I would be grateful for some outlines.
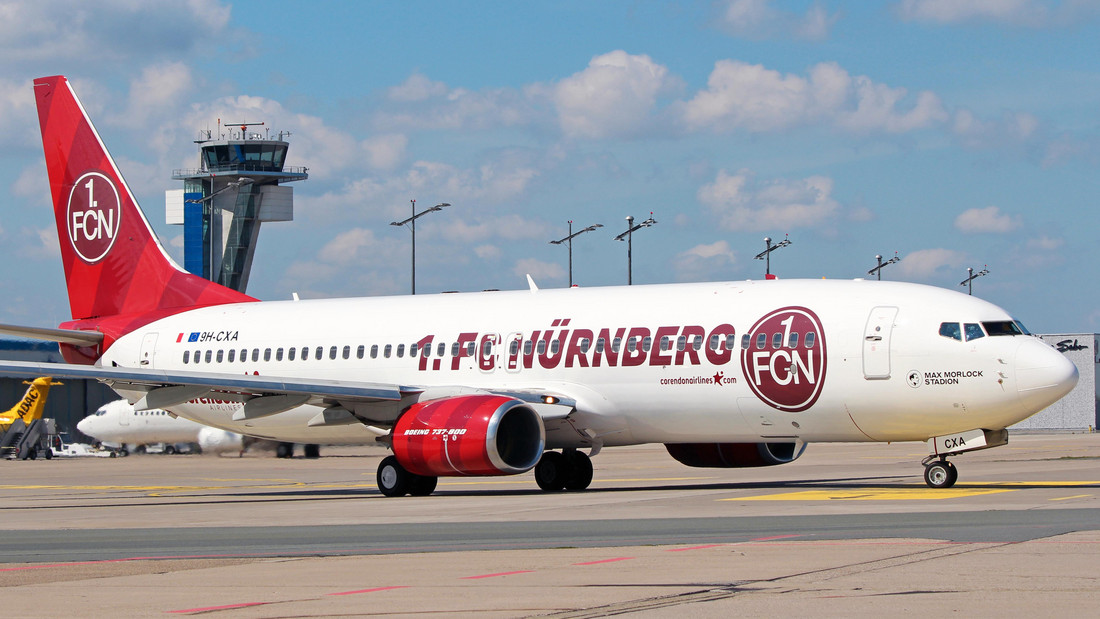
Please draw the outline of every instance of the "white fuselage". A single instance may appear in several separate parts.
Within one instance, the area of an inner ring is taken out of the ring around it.
[[[115,400],[104,405],[95,412],[78,422],[76,429],[100,442],[118,444],[197,443],[200,432],[209,427],[188,419],[172,415],[166,410],[158,409],[135,411],[134,406],[123,400]]]
[[[860,441],[917,440],[975,428],[1001,429],[1029,416],[1064,395],[1076,381],[1076,369],[1052,348],[1027,335],[941,336],[942,324],[1012,323],[1012,317],[995,305],[958,293],[921,285],[869,281],[785,280],[452,294],[231,304],[191,310],[158,320],[119,339],[104,354],[99,364],[169,370],[388,383],[420,389],[553,390],[577,401],[573,423],[605,446],[654,442]],[[202,398],[169,408],[183,417],[236,432],[275,440],[317,443],[373,443],[379,435],[363,424],[308,427],[321,408],[309,405],[264,418],[233,422],[239,402]]]

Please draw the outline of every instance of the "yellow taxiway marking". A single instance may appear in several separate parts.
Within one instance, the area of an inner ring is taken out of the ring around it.
[[[1013,489],[967,488],[938,489],[911,487],[900,487],[895,489],[872,488],[860,489],[834,489],[812,490],[774,494],[722,499],[722,501],[821,501],[844,500],[933,500],[966,497],[1007,492]]]
[[[1092,498],[1094,495],[1089,495],[1076,495],[1064,497],[1055,498],[1049,499],[1052,501],[1058,501],[1074,499],[1083,498]]]
[[[1038,481],[1014,482],[994,482],[979,484],[960,484],[949,489],[935,489],[924,486],[900,486],[896,488],[864,488],[808,490],[722,499],[718,499],[724,501],[816,501],[839,500],[936,500],[977,496],[1015,491],[1028,487],[1072,487],[1079,488],[1100,487],[1100,481]],[[1078,495],[1064,499],[1089,497],[1093,495]]]

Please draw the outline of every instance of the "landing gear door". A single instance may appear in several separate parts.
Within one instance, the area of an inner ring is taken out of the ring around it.
[[[863,366],[865,378],[871,380],[889,379],[891,374],[890,351],[890,342],[893,325],[898,311],[898,307],[880,306],[872,309],[867,321],[864,334],[863,351]]]
[[[156,345],[158,334],[154,332],[145,334],[142,343],[139,355],[139,362],[141,367],[152,367],[155,354]]]

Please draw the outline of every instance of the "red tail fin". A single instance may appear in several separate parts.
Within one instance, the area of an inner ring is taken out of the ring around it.
[[[65,77],[54,76],[35,79],[35,93],[61,251],[67,283],[72,317],[76,320],[126,314],[138,314],[159,310],[249,301],[256,299],[183,271],[167,256]]]

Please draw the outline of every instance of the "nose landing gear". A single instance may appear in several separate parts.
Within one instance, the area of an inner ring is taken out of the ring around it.
[[[994,430],[977,429],[956,434],[936,437],[927,439],[932,453],[921,462],[925,466],[924,479],[929,488],[951,488],[958,480],[958,471],[954,465],[947,460],[948,455],[952,455],[1006,445],[1008,441],[1008,433],[1006,429]]]
[[[928,457],[921,463],[925,465],[924,480],[928,486],[934,488],[950,488],[955,484],[958,478],[958,470],[954,465],[943,456],[937,456],[933,455]]]

